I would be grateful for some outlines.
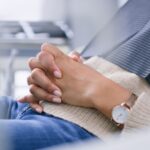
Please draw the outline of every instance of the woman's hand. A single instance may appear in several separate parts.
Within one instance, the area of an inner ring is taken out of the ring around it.
[[[83,64],[74,61],[56,48],[50,45],[46,44],[44,44],[41,52],[38,56],[37,59],[40,64],[44,69],[46,73],[45,75],[50,81],[52,83],[61,89],[62,93],[61,97],[63,102],[66,103],[73,105],[87,107],[95,108],[99,110],[105,114],[106,116],[110,117],[111,111],[114,106],[119,104],[125,101],[130,96],[130,92],[112,81],[108,79],[96,71],[89,67]],[[61,71],[62,73],[62,77],[58,79],[52,77],[53,71],[49,66],[50,66],[52,61],[56,64]],[[38,95],[38,93],[34,88],[32,91],[33,95]],[[35,77],[34,82],[36,83],[39,81]],[[44,85],[47,82],[43,82]],[[48,88],[47,86],[47,90],[48,92]]]
[[[31,70],[31,74],[28,78],[27,80],[31,94],[27,95],[17,101],[23,102],[27,102],[31,104],[29,105],[38,112],[42,112],[42,108],[39,103],[41,100],[45,100],[50,102],[61,103],[61,98],[62,94],[60,89],[49,79],[44,71],[44,68],[36,58],[31,58],[29,61],[29,66]],[[51,60],[49,63],[51,72],[51,76],[57,78],[61,78],[62,74],[60,70],[53,60],[51,58]],[[74,51],[69,54],[69,57],[73,60],[77,62],[82,63],[83,61],[82,56],[81,58],[78,52]]]

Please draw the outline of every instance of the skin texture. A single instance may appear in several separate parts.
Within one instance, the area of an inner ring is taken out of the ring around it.
[[[37,105],[39,105],[39,101],[44,99],[50,102],[65,103],[77,106],[88,107],[98,109],[108,117],[111,117],[111,112],[113,107],[123,102],[128,99],[131,94],[128,90],[122,87],[110,80],[105,77],[93,69],[86,65],[81,63],[78,59],[78,56],[76,61],[61,52],[60,50],[53,46],[48,44],[44,44],[41,48],[41,52],[37,56],[37,57],[32,59],[29,63],[32,70],[31,76],[27,79],[30,86],[31,95],[25,97],[20,100],[22,102],[29,102],[36,110],[41,108]],[[41,110],[42,112],[42,107]]]

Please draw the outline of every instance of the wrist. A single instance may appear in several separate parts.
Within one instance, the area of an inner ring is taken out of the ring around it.
[[[112,109],[117,105],[120,105],[121,103],[127,101],[131,94],[131,92],[126,89],[125,88],[120,86],[120,85],[116,83],[111,80],[104,77],[103,78],[100,82],[97,83],[97,87],[95,91],[95,93],[92,97],[93,107],[100,111],[105,115],[110,118],[111,118]]]

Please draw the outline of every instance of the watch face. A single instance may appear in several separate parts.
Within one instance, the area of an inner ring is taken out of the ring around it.
[[[113,108],[112,113],[112,118],[116,123],[120,124],[124,124],[126,122],[129,111],[129,109],[127,107],[123,106],[117,106]]]

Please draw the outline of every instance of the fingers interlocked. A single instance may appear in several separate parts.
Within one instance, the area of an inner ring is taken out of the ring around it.
[[[30,106],[38,112],[41,113],[43,110],[42,106],[40,105],[40,101],[44,100],[45,101],[59,103],[61,103],[62,100],[61,99],[62,93],[60,89],[60,88],[55,85],[55,80],[58,79],[62,78],[62,74],[60,69],[55,62],[55,58],[57,55],[56,53],[58,52],[59,54],[59,50],[53,46],[52,46],[48,44],[43,44],[41,48],[41,52],[35,57],[30,59],[28,63],[31,70],[31,73],[27,80],[29,87],[30,94],[24,97],[19,100],[21,102],[26,102],[30,103]],[[79,54],[77,53],[72,53],[70,56],[73,60],[78,62],[82,63],[82,60]],[[61,51],[60,54],[62,53]]]

